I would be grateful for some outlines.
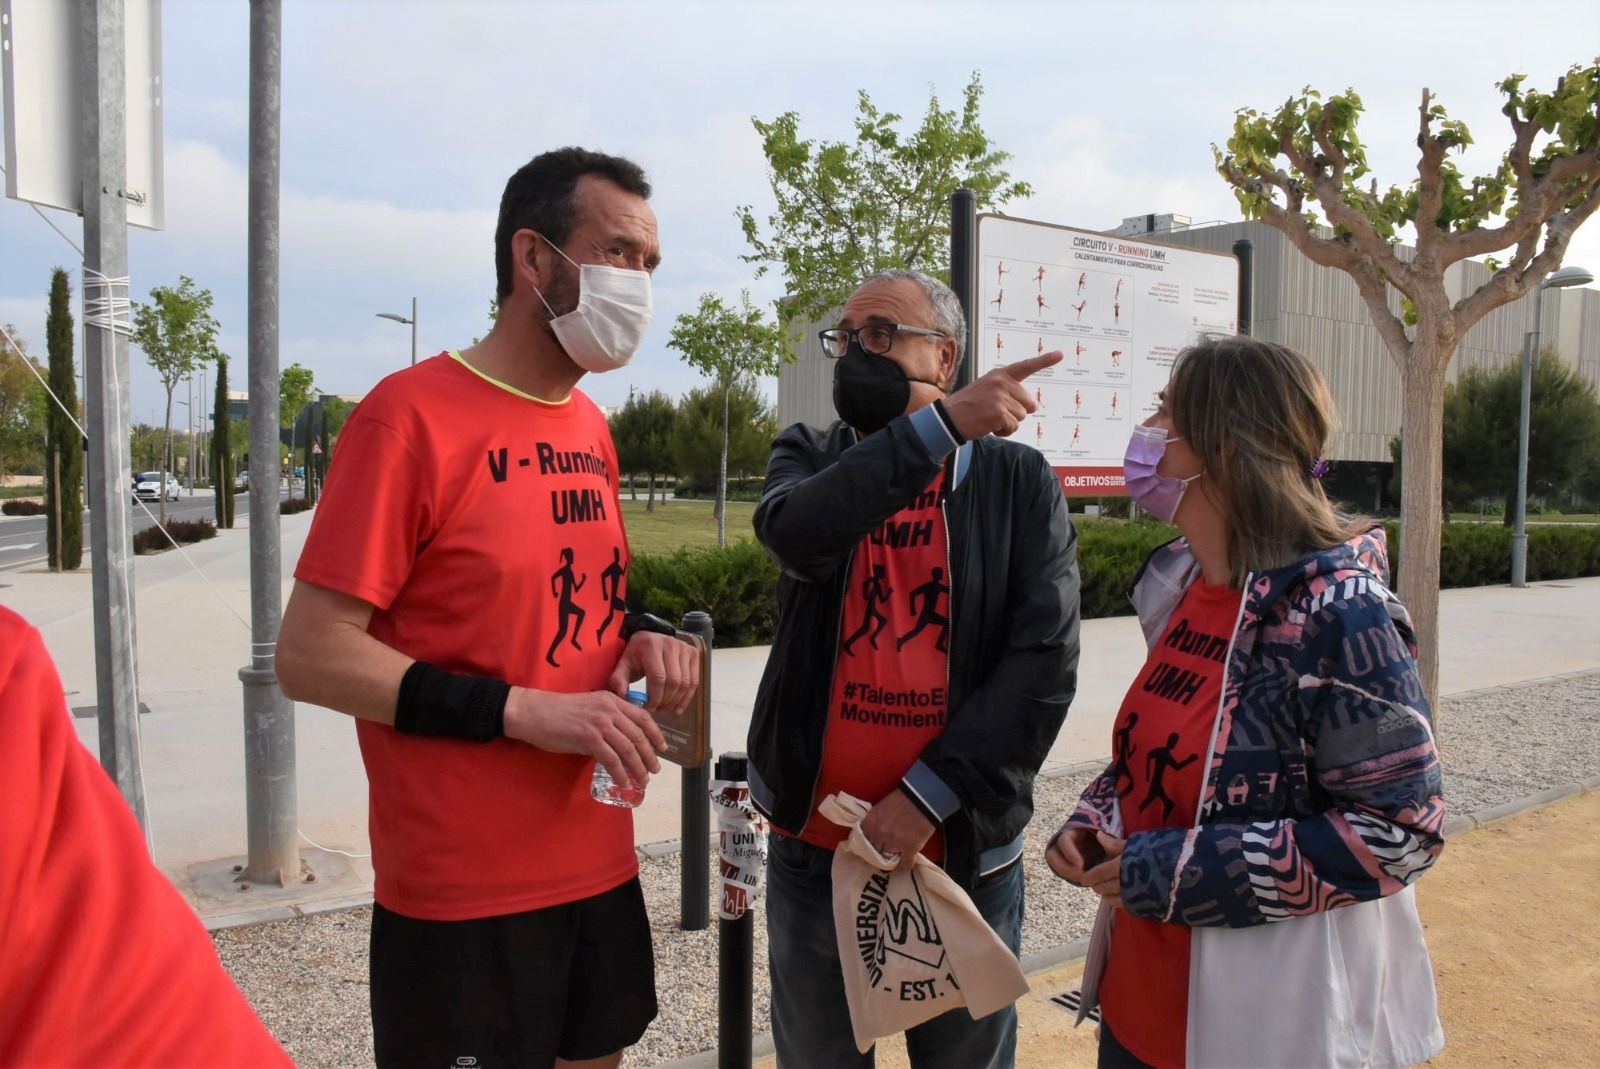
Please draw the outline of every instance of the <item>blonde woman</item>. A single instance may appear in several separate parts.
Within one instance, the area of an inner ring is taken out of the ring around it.
[[[1408,615],[1390,591],[1383,528],[1335,512],[1321,486],[1333,407],[1326,383],[1308,361],[1289,349],[1242,336],[1206,341],[1179,354],[1158,411],[1135,431],[1124,462],[1129,495],[1142,507],[1178,527],[1183,536],[1153,552],[1131,590],[1150,653],[1118,712],[1111,765],[1088,789],[1047,850],[1047,862],[1062,879],[1091,888],[1102,898],[1086,971],[1084,1006],[1102,1006],[1101,1067],[1401,1066],[1425,1061],[1443,1046],[1431,968],[1410,887],[1442,850],[1441,776]]]

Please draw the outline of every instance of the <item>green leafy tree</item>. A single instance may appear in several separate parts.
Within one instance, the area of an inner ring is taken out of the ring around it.
[[[215,517],[218,528],[229,529],[234,527],[235,507],[236,460],[232,445],[232,426],[228,401],[228,373],[229,356],[218,353],[213,414],[213,426],[210,441],[210,458],[215,499]]]
[[[50,450],[45,462],[48,566],[52,571],[75,570],[81,566],[83,542],[83,493],[84,439],[71,419],[47,398],[47,433]],[[69,277],[66,271],[57,267],[52,273],[47,324],[47,346],[50,389],[75,417],[78,413],[74,359],[74,328]]]
[[[730,424],[730,397],[736,383],[751,377],[775,374],[785,355],[784,332],[768,321],[765,314],[751,303],[748,291],[742,291],[740,307],[732,308],[711,292],[702,294],[696,313],[679,315],[667,345],[679,352],[687,363],[714,379],[722,396],[721,451],[715,509],[718,522],[718,545],[726,546],[726,495]]]
[[[290,477],[292,482],[298,417],[309,403],[314,389],[314,380],[312,371],[295,362],[280,371],[280,429],[287,428],[289,432],[288,458],[291,469]]]
[[[25,471],[38,471],[42,466],[45,423],[44,392],[35,373],[39,366],[25,351],[25,345],[14,325],[6,324],[6,331],[16,342],[15,348],[4,336],[0,336],[0,486],[4,485],[7,475]]]
[[[161,466],[164,482],[173,472],[171,442],[172,409],[176,385],[218,357],[216,337],[220,327],[212,312],[214,298],[208,289],[197,288],[191,278],[180,275],[177,287],[154,286],[150,292],[150,304],[134,304],[132,341],[145,353],[147,361],[156,371],[166,392],[163,459]],[[159,520],[165,524],[166,494],[163,488],[159,504]]]
[[[762,224],[751,205],[741,206],[736,213],[751,251],[744,261],[758,265],[758,277],[774,266],[782,270],[787,290],[780,312],[785,326],[820,319],[841,305],[859,281],[882,268],[915,268],[948,280],[950,196],[961,187],[973,190],[980,211],[1032,193],[1026,182],[1014,182],[1005,168],[1012,156],[994,146],[979,123],[982,82],[975,71],[965,89],[961,111],[943,109],[933,95],[918,129],[901,131],[902,116],[878,110],[864,90],[859,95],[855,142],[802,140],[799,114],[789,111],[770,121],[751,120],[761,139],[777,209]]]
[[[130,427],[130,456],[134,473],[157,469],[164,452],[164,435],[163,428],[147,424],[135,424]]]
[[[1469,370],[1447,390],[1444,408],[1444,459],[1446,496],[1453,506],[1477,498],[1498,498],[1504,502],[1504,523],[1514,523],[1520,417],[1521,368],[1519,363],[1492,372],[1479,368]],[[1600,446],[1600,410],[1594,386],[1548,349],[1533,370],[1529,426],[1528,490],[1531,496],[1550,497],[1577,493],[1582,475],[1595,463]]]
[[[647,512],[654,512],[656,476],[665,473],[670,462],[672,435],[677,409],[671,398],[660,390],[631,396],[625,406],[610,418],[611,430],[621,470],[630,474],[645,473],[648,481]]]
[[[1468,179],[1451,157],[1472,143],[1472,135],[1424,90],[1419,111],[1417,177],[1407,185],[1379,189],[1356,128],[1364,106],[1354,90],[1325,97],[1309,87],[1271,113],[1239,110],[1225,150],[1213,148],[1218,171],[1232,186],[1245,216],[1271,224],[1311,261],[1350,274],[1399,370],[1403,393],[1402,434],[1406,452],[1399,593],[1416,622],[1423,684],[1430,699],[1437,698],[1437,622],[1441,540],[1439,494],[1443,473],[1443,405],[1448,365],[1466,331],[1490,311],[1529,292],[1561,264],[1573,232],[1600,206],[1600,72],[1600,63],[1572,67],[1549,94],[1524,87],[1522,74],[1499,83],[1513,140],[1492,172]],[[1453,303],[1444,278],[1453,264],[1510,250],[1505,263],[1487,259],[1493,275]],[[1403,255],[1399,245],[1408,230],[1414,235],[1415,254]],[[1313,203],[1325,214],[1331,229],[1321,227]]]
[[[738,475],[752,475],[763,471],[777,428],[776,413],[762,394],[756,379],[745,377],[735,380],[727,392],[716,386],[699,387],[688,392],[680,401],[671,434],[671,455],[679,472],[694,482],[708,484],[729,470]],[[727,450],[723,449],[723,412],[729,412]],[[725,536],[725,525],[719,525],[719,531]]]

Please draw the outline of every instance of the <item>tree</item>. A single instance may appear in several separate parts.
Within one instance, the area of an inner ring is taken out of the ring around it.
[[[1417,627],[1421,676],[1430,701],[1437,698],[1438,584],[1441,538],[1438,503],[1443,471],[1442,418],[1446,369],[1465,332],[1491,310],[1528,293],[1561,263],[1573,232],[1600,206],[1600,68],[1573,66],[1549,94],[1523,88],[1524,76],[1514,75],[1499,83],[1513,139],[1494,172],[1467,180],[1449,157],[1473,142],[1467,129],[1423,90],[1419,118],[1417,179],[1380,192],[1375,178],[1364,188],[1369,166],[1356,127],[1364,105],[1353,90],[1326,98],[1309,88],[1268,116],[1246,108],[1238,113],[1225,152],[1212,146],[1219,172],[1233,187],[1244,214],[1272,225],[1313,262],[1350,274],[1401,373],[1403,400],[1401,433],[1406,451],[1399,592]],[[1511,249],[1507,263],[1487,259],[1491,278],[1452,304],[1444,279],[1452,264]],[[1415,255],[1407,259],[1397,247],[1404,229],[1414,230]],[[1321,227],[1306,203],[1315,202],[1326,214],[1332,230]]]
[[[680,352],[687,363],[715,379],[722,396],[721,449],[715,508],[718,524],[718,546],[726,545],[726,494],[729,427],[729,400],[734,384],[749,377],[775,374],[786,354],[783,331],[767,321],[765,314],[751,303],[748,291],[742,291],[740,308],[731,308],[713,293],[702,294],[696,313],[679,315],[667,344]]]
[[[172,470],[171,429],[174,392],[177,384],[217,358],[216,337],[220,326],[212,314],[213,298],[209,290],[196,288],[191,278],[180,275],[178,287],[152,287],[150,304],[135,304],[132,341],[143,350],[149,363],[156,371],[166,391],[166,401],[159,519],[164,525],[166,508],[166,481]]]
[[[83,545],[83,500],[84,438],[70,418],[53,403],[47,403],[47,436],[49,443],[45,474],[46,482],[47,538],[48,567],[54,571],[75,570],[81,566]],[[78,414],[74,357],[74,332],[69,275],[59,267],[52,272],[47,323],[47,346],[50,389],[73,416]]]
[[[1504,523],[1514,523],[1519,444],[1521,366],[1519,362],[1493,372],[1474,367],[1448,388],[1444,405],[1444,462],[1446,497],[1453,505],[1479,498],[1500,498],[1504,503]],[[1594,386],[1548,349],[1533,369],[1529,429],[1528,490],[1531,496],[1551,496],[1578,491],[1580,479],[1595,462],[1600,448],[1600,410]]]
[[[295,433],[299,416],[309,402],[314,389],[313,372],[295,362],[280,372],[280,427],[288,427],[290,435],[289,450],[290,477],[292,486],[294,459]]]
[[[44,405],[45,395],[39,383],[38,364],[25,352],[25,344],[14,325],[6,324],[6,332],[15,344],[0,335],[0,486],[4,485],[7,474],[25,469],[38,470],[42,458],[45,412]]]
[[[227,374],[229,358],[226,354],[218,353],[213,414],[213,427],[210,442],[212,481],[215,497],[215,517],[218,528],[229,529],[234,527],[235,509],[234,491],[236,480],[235,458],[232,448],[232,423],[229,411]]]
[[[855,143],[801,140],[799,114],[789,111],[768,122],[751,119],[762,140],[777,208],[763,227],[748,204],[736,212],[751,252],[742,259],[758,265],[757,278],[774,266],[782,269],[787,291],[779,313],[785,325],[809,322],[829,315],[866,276],[885,268],[915,268],[948,280],[950,196],[959,188],[973,189],[980,211],[1032,193],[1027,183],[1012,181],[1004,166],[1012,156],[994,147],[979,123],[980,77],[975,71],[966,87],[961,112],[942,109],[933,95],[920,127],[906,135],[897,128],[902,116],[879,111],[865,91],[859,93]]]
[[[676,407],[671,398],[660,390],[631,396],[624,407],[611,418],[611,430],[621,470],[629,474],[646,473],[648,480],[647,512],[654,512],[656,476],[663,473],[669,462]]]
[[[755,379],[745,376],[734,381],[730,390],[708,385],[691,390],[680,401],[671,433],[671,454],[678,470],[693,482],[710,483],[728,469],[739,475],[757,474],[763,470],[777,429],[776,414],[763,396]],[[723,412],[729,412],[727,448],[723,448]],[[719,528],[725,533],[725,518]]]
[[[164,449],[163,429],[146,424],[133,424],[130,428],[130,456],[134,473],[154,469],[160,464]]]

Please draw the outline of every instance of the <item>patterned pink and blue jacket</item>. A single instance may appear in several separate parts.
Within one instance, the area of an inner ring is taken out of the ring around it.
[[[1289,567],[1249,576],[1241,601],[1209,750],[1209,766],[1195,825],[1139,833],[1129,836],[1121,862],[1122,900],[1130,915],[1192,927],[1190,1064],[1305,1064],[1398,1065],[1426,1059],[1443,1042],[1433,1002],[1432,976],[1409,888],[1443,850],[1444,805],[1430,710],[1416,670],[1414,637],[1408,614],[1390,592],[1383,528],[1375,527],[1344,545],[1310,555]],[[1132,595],[1148,643],[1154,645],[1199,568],[1183,538],[1154,550],[1135,582]],[[1068,823],[1124,835],[1113,780],[1105,773],[1088,786]],[[1289,1019],[1273,1026],[1249,1010],[1235,1018],[1239,998],[1259,1011],[1276,1000]],[[1113,916],[1104,910],[1094,938],[1102,955]],[[1261,925],[1320,917],[1318,925],[1270,924],[1274,937]],[[1348,992],[1330,1010],[1329,992]],[[1261,930],[1262,938],[1242,939],[1244,929]],[[1086,996],[1098,977],[1086,975]]]

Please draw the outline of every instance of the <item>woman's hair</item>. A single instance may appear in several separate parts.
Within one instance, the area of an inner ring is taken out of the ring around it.
[[[1206,479],[1220,498],[1227,532],[1230,574],[1234,584],[1243,584],[1247,573],[1286,566],[1309,552],[1339,545],[1368,528],[1367,518],[1337,513],[1311,469],[1321,459],[1334,427],[1335,408],[1325,379],[1305,357],[1286,347],[1245,336],[1211,337],[1179,353],[1164,397],[1176,436],[1183,437],[1201,460]]]

